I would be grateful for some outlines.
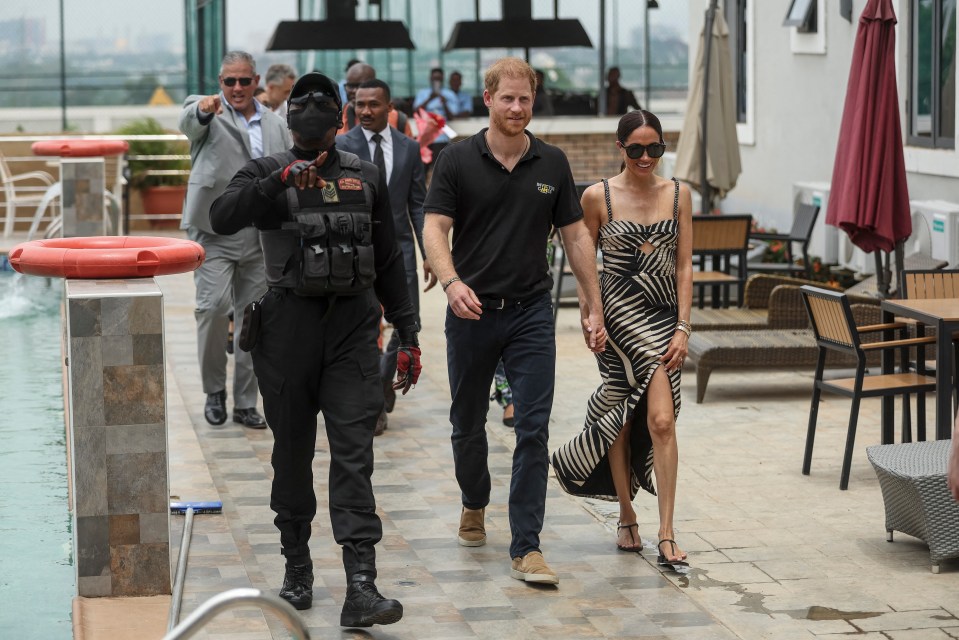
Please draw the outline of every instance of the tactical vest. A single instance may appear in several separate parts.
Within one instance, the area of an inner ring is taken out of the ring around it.
[[[289,221],[283,222],[280,229],[259,231],[264,257],[267,283],[271,286],[290,288],[296,294],[306,296],[322,296],[334,294],[357,294],[372,286],[375,276],[374,255],[372,241],[372,215],[373,197],[370,182],[376,175],[364,173],[360,159],[354,154],[338,150],[342,172],[338,177],[325,178],[327,185],[324,189],[299,190],[291,187],[286,190]],[[288,162],[297,160],[291,153]]]

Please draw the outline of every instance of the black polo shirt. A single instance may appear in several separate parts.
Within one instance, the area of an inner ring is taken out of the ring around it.
[[[453,218],[452,256],[457,275],[480,296],[524,299],[538,292],[552,290],[552,281],[546,255],[546,243],[552,227],[563,227],[584,218],[569,164],[564,153],[558,148],[538,140],[529,131],[530,148],[510,173],[488,150],[484,130],[443,150],[437,157],[424,207],[426,213],[437,213]]]

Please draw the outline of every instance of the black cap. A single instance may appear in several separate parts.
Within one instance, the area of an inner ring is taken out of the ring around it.
[[[293,85],[289,98],[292,99],[306,95],[311,92],[330,97],[336,103],[337,109],[342,109],[342,102],[338,86],[335,82],[325,75],[318,72],[310,72],[301,76]]]

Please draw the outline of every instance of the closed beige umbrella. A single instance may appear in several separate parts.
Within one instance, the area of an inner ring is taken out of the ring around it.
[[[736,107],[728,28],[721,11],[717,11],[713,2],[705,22],[709,24],[709,13],[713,13],[711,46],[708,57],[708,70],[704,61],[706,55],[703,37],[706,27],[701,32],[694,77],[684,122],[678,145],[674,176],[698,189],[703,194],[704,212],[710,211],[714,194],[721,198],[734,187],[741,172],[740,152],[736,129]],[[705,77],[708,81],[708,94],[706,94],[705,134],[707,190],[702,180],[703,118]]]

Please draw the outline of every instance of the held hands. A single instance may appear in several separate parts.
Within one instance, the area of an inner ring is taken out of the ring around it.
[[[328,151],[323,151],[314,161],[300,160],[291,163],[277,172],[279,178],[286,186],[297,188],[301,190],[308,188],[324,188],[327,183],[318,174],[318,169],[325,161],[328,155]]]
[[[667,373],[681,369],[688,353],[688,335],[684,332],[677,329],[674,334],[667,348],[666,353],[660,358]]]
[[[605,351],[606,342],[608,337],[605,328],[603,315],[585,308],[581,310],[581,325],[586,344],[590,351],[594,353],[601,353]]]
[[[219,94],[207,96],[200,100],[198,107],[202,113],[220,115],[223,111],[221,101]]]

